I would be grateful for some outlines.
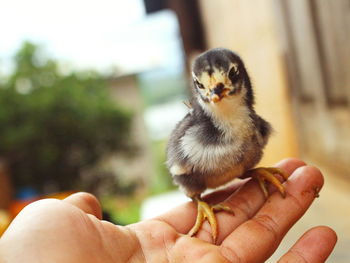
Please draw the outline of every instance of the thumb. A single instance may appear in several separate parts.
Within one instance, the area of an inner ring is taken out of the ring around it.
[[[83,192],[80,192],[73,194],[64,199],[63,201],[68,203],[77,207],[83,211],[88,214],[91,214],[95,216],[99,219],[102,219],[102,211],[101,206],[97,198],[93,195],[88,193]]]

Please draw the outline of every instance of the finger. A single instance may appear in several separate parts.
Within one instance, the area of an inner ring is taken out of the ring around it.
[[[231,196],[234,192],[235,191],[247,183],[251,178],[249,178],[239,177],[244,179],[238,182],[237,182],[233,185],[221,190],[213,192],[214,193],[209,194],[204,197],[205,200],[211,203],[218,203],[224,201]],[[281,168],[288,174],[290,175],[299,167],[307,165],[302,161],[296,158],[286,158],[288,159],[284,159],[276,164],[275,166]],[[259,188],[260,190],[260,185]]]
[[[281,198],[280,194],[276,192],[271,196],[255,216],[250,220],[241,225],[223,241],[222,246],[223,252],[230,256],[243,258],[250,262],[262,262],[268,258],[275,250],[283,237],[291,227],[305,212],[317,195],[323,184],[323,177],[321,173],[316,167],[305,166],[297,169],[292,175],[286,183],[286,190],[287,194],[286,198]],[[234,250],[236,254],[230,252]]]
[[[224,204],[230,207],[234,213],[220,212],[216,214],[219,228],[219,235],[216,243],[219,244],[235,229],[244,222],[253,217],[265,203],[266,199],[261,189],[256,180],[251,180],[242,187],[239,191],[234,193],[225,200]],[[305,165],[305,163],[298,159],[291,158],[289,159],[283,160],[276,165],[276,167],[280,168],[290,175],[298,168]],[[206,221],[203,225],[202,230],[197,235],[197,237],[210,243],[212,239],[209,225]]]
[[[285,255],[283,255],[279,261],[280,263],[295,262],[305,262],[312,263],[325,262],[328,257],[332,251],[337,241],[337,236],[335,232],[331,228],[324,226],[320,226],[311,229],[304,234]]]
[[[224,201],[236,191],[238,190],[246,184],[250,179],[246,178],[248,179],[239,180],[235,181],[231,184],[222,189],[212,192],[203,196],[203,199],[207,202],[211,204],[216,204]]]
[[[205,197],[206,201],[215,203],[230,198],[225,202],[234,210],[235,215],[224,213],[217,213],[217,216],[219,228],[219,232],[218,241],[220,242],[235,228],[244,221],[251,217],[263,204],[265,200],[263,195],[257,184],[253,179],[243,186],[236,195],[236,193],[231,196],[233,191],[242,186],[241,185],[240,181],[227,190],[222,190],[218,192],[211,193],[209,196]],[[195,222],[197,212],[195,204],[193,202],[189,202],[174,209],[156,218],[157,220],[161,220],[171,225],[180,233],[186,234],[193,226]],[[289,174],[299,167],[305,165],[305,163],[297,159],[290,158],[282,161],[277,164],[277,167],[285,170]],[[211,241],[210,230],[210,226],[205,223],[203,224],[204,231],[200,231],[197,236],[207,241]]]
[[[91,194],[83,192],[79,192],[71,195],[64,199],[63,201],[75,206],[82,210],[86,213],[91,214],[95,216],[99,219],[102,219],[102,211],[101,206],[99,202],[95,196]]]

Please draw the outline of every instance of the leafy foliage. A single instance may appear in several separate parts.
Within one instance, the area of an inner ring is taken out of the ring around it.
[[[165,163],[166,163],[166,143],[165,139],[160,141],[153,141],[152,143],[152,147],[154,159],[154,167],[155,169],[153,177],[151,178],[150,187],[150,194],[160,194],[168,191],[171,190],[177,189],[178,187],[174,185],[174,184]]]
[[[36,45],[26,42],[14,57],[15,69],[0,88],[0,155],[8,161],[15,186],[33,186],[40,190],[52,184],[60,190],[72,189],[78,186],[79,176],[82,170],[95,164],[108,153],[124,151],[130,149],[130,140],[129,136],[131,113],[119,107],[114,100],[110,98],[105,78],[94,72],[72,73],[67,76],[60,73],[58,69],[58,63],[51,59],[46,59],[38,55],[40,50]]]

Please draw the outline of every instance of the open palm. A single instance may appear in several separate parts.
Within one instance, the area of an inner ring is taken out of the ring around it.
[[[62,201],[50,199],[35,202],[23,210],[13,222],[0,240],[0,262],[32,262],[95,262],[111,263],[121,262],[263,262],[273,254],[283,237],[292,226],[304,213],[313,201],[323,184],[323,177],[317,168],[306,166],[300,160],[290,159],[281,162],[277,165],[292,176],[285,184],[288,195],[283,199],[277,192],[273,193],[266,201],[257,184],[252,180],[212,194],[206,197],[208,201],[214,203],[223,201],[233,209],[234,215],[223,212],[217,213],[219,232],[217,244],[212,244],[210,226],[206,223],[194,239],[186,235],[193,225],[196,217],[196,209],[191,201],[156,218],[123,227],[101,220],[101,208],[95,197],[85,193],[74,194]],[[336,240],[335,232],[327,227],[316,227],[304,234],[290,250],[281,258],[279,262],[324,262],[334,247]]]

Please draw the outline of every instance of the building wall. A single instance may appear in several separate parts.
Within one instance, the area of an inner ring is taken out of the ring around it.
[[[293,103],[298,123],[298,132],[302,140],[301,149],[304,156],[328,167],[338,174],[349,180],[350,169],[349,165],[350,159],[350,49],[350,2],[346,0],[328,1],[307,1],[303,0],[285,1],[274,0],[279,14],[280,35],[284,48],[288,65],[288,70],[293,98]]]
[[[200,5],[206,38],[209,48],[218,47],[225,47],[231,49],[239,54],[245,62],[247,69],[252,81],[256,96],[256,109],[259,114],[272,123],[275,131],[268,144],[261,165],[271,165],[283,158],[291,156],[298,156],[298,145],[294,123],[291,112],[291,107],[290,98],[288,94],[287,77],[282,55],[280,48],[274,16],[273,1],[269,0],[257,0],[253,1],[239,0],[218,0],[214,1],[210,0],[200,0]]]
[[[131,158],[120,156],[111,156],[110,163],[126,180],[136,180],[146,183],[149,179],[152,173],[152,164],[150,144],[148,135],[143,117],[143,104],[140,92],[138,88],[137,78],[136,75],[128,75],[116,78],[110,81],[110,90],[111,94],[120,105],[132,111],[134,115],[132,123],[131,137],[137,148],[135,153],[136,155]]]

